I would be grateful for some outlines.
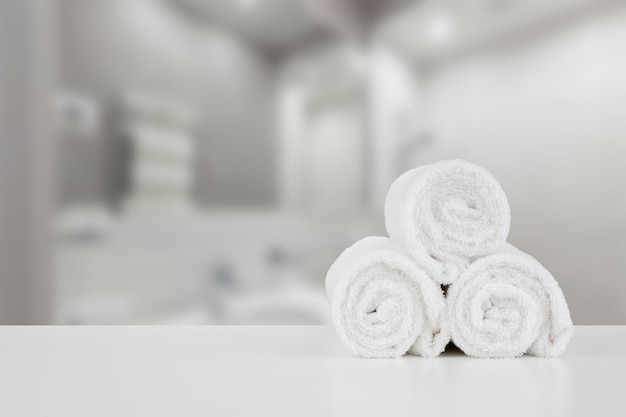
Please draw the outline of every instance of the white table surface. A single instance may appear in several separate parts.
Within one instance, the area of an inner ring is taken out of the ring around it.
[[[132,327],[0,327],[0,416],[14,417],[171,416],[374,416],[381,417],[401,415],[422,416],[452,415],[457,416],[626,416],[626,326],[577,326],[573,341],[560,359],[521,358],[508,360],[471,359],[458,352],[447,352],[435,360],[409,356],[398,359],[359,359],[347,354],[330,328],[314,326],[288,327]]]

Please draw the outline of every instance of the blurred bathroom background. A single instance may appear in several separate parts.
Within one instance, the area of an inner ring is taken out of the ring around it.
[[[0,324],[324,324],[329,320],[324,290],[325,272],[340,251],[362,236],[385,234],[382,209],[386,189],[397,175],[414,166],[449,158],[463,158],[486,167],[497,177],[508,195],[512,211],[511,242],[539,259],[556,277],[567,296],[575,324],[626,324],[626,1],[607,0],[0,0]]]

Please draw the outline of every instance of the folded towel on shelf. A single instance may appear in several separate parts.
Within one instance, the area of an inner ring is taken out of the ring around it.
[[[344,251],[329,269],[326,279],[326,291],[330,301],[333,324],[340,338],[352,353],[365,357],[398,357],[408,352],[427,357],[436,356],[442,352],[449,340],[449,333],[444,326],[445,302],[440,286],[398,245],[387,238],[379,237],[369,237],[359,241]]]
[[[442,263],[441,270],[449,272],[435,277],[441,283],[452,283],[462,268],[464,262],[452,256],[464,258],[488,254],[502,245],[505,241],[509,231],[510,221],[510,210],[506,196],[496,179],[485,169],[462,160],[447,160],[424,166],[408,171],[399,177],[391,186],[385,201],[385,219],[387,230],[391,238],[407,248],[411,252],[421,253],[424,247],[435,261]]]
[[[507,244],[497,253],[474,261],[448,290],[447,299],[449,327],[453,342],[468,355],[483,358],[506,358],[519,356],[525,353],[542,357],[557,357],[564,351],[573,333],[573,326],[568,307],[562,291],[552,275],[535,259]]]

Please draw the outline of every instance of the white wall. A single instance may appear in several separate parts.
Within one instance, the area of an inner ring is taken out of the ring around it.
[[[576,324],[626,324],[626,149],[626,7],[623,2],[603,11],[568,22],[545,33],[538,33],[469,55],[423,73],[425,117],[435,140],[414,157],[417,164],[448,157],[461,157],[486,167],[498,178],[508,195],[512,210],[511,242],[538,258],[555,276],[564,290]]]
[[[54,138],[50,114],[50,108],[54,73],[52,53],[53,49],[53,1],[27,0],[9,0],[0,2],[0,324],[44,324],[50,321],[53,298],[53,286],[50,262],[50,220],[52,213],[54,187],[53,162]]]
[[[120,96],[129,89],[170,97],[194,106],[199,115],[200,123],[197,138],[196,196],[200,203],[207,206],[256,205],[273,205],[277,193],[275,181],[276,149],[273,125],[275,58],[207,20],[193,19],[177,2],[168,0],[59,0],[59,49],[60,79],[63,87],[92,96],[102,107],[106,123],[92,142],[64,144],[62,155],[62,201],[71,203],[111,201],[124,191],[124,154],[120,152],[114,118],[108,117]]]

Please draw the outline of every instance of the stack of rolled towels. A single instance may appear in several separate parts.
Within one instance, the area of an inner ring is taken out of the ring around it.
[[[391,186],[385,202],[385,222],[389,237],[366,237],[345,250],[331,266],[326,276],[326,291],[330,301],[333,324],[340,339],[351,352],[359,356],[374,358],[398,357],[408,353],[428,357],[438,356],[451,341],[467,355],[483,358],[508,358],[529,354],[542,357],[556,357],[563,352],[573,333],[573,325],[564,295],[555,279],[538,261],[506,242],[510,225],[510,210],[506,196],[497,180],[485,169],[462,160],[449,160],[413,169],[400,176]]]

